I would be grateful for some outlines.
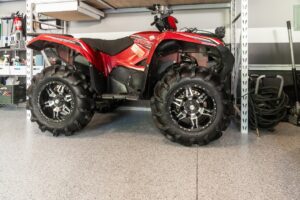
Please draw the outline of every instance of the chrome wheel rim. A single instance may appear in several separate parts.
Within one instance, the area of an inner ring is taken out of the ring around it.
[[[169,110],[172,121],[182,129],[186,131],[193,132],[198,132],[203,130],[209,127],[214,121],[216,117],[217,109],[216,101],[213,97],[209,95],[206,89],[198,85],[186,85],[181,87],[171,94],[169,105]]]
[[[50,121],[58,123],[63,121],[69,118],[72,114],[74,110],[75,100],[73,93],[69,87],[66,84],[59,81],[53,81],[49,82],[43,87],[38,95],[38,105],[41,113],[44,117]]]

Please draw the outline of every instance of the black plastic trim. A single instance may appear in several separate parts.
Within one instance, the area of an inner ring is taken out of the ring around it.
[[[220,53],[223,65],[223,68],[220,74],[220,79],[223,80],[230,74],[232,70],[234,65],[235,59],[230,50],[230,49],[224,46],[218,46],[216,47]]]
[[[89,68],[90,74],[90,80],[92,89],[98,94],[102,94],[105,91],[106,87],[106,83],[104,75],[97,70],[94,66],[90,64]]]

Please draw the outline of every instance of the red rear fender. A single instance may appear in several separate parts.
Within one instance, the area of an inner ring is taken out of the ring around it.
[[[59,35],[51,34],[42,34],[37,37],[31,40],[27,45],[27,47],[36,50],[40,51],[47,48],[55,47],[55,45],[62,45],[67,47],[79,53],[83,56],[92,64],[97,66],[96,52],[95,52],[87,45],[79,39],[74,38],[70,36]]]

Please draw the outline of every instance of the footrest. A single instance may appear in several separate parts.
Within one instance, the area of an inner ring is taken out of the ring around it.
[[[105,99],[112,99],[127,100],[135,101],[139,100],[139,96],[137,95],[129,95],[113,94],[102,94],[100,97],[100,98]]]

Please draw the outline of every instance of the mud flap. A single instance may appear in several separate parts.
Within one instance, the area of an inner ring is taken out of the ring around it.
[[[107,85],[106,84],[105,78],[103,74],[97,70],[94,66],[90,64],[89,68],[90,74],[90,80],[92,89],[97,93],[100,94],[104,93]]]

